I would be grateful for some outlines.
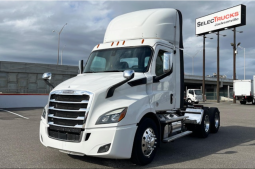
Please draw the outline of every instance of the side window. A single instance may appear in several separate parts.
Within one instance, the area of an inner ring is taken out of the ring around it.
[[[159,76],[163,74],[164,73],[163,70],[163,55],[165,51],[161,50],[160,49],[157,57],[156,60],[156,69],[155,70],[156,76]]]
[[[193,90],[189,90],[189,93],[193,95],[194,94]]]

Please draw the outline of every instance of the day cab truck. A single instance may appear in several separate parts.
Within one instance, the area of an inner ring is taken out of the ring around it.
[[[234,80],[233,85],[234,97],[241,102],[239,103],[242,104],[246,104],[248,102],[252,102],[250,103],[255,104],[255,86],[254,82],[255,78],[255,74],[253,77],[253,80]]]
[[[212,108],[200,106],[185,106],[184,97],[184,71],[182,25],[182,14],[178,9],[150,9],[124,14],[113,19],[109,24],[105,34],[103,43],[95,45],[84,67],[83,61],[79,61],[79,72],[77,76],[63,82],[50,91],[48,103],[43,110],[40,123],[40,141],[44,146],[56,149],[61,152],[73,155],[88,156],[117,159],[130,159],[134,164],[145,165],[151,162],[155,156],[157,151],[162,143],[167,143],[192,133],[205,138],[210,133],[216,133],[220,126],[220,111],[216,108]],[[49,84],[53,86],[50,81],[52,73],[45,73],[42,78]]]
[[[203,101],[202,92],[200,89],[188,89],[186,93],[186,101],[189,103],[194,103],[198,104],[199,102]]]

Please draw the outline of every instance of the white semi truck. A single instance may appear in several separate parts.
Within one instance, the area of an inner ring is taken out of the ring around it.
[[[79,61],[79,74],[75,77],[65,81],[57,86],[50,92],[48,102],[43,111],[40,123],[40,141],[44,146],[57,149],[61,152],[74,155],[89,156],[118,159],[131,159],[134,164],[143,165],[150,163],[153,159],[158,149],[162,143],[168,143],[174,140],[193,133],[201,137],[207,137],[210,132],[216,133],[220,126],[220,111],[216,108],[185,106],[184,99],[184,72],[182,26],[182,15],[180,11],[175,9],[151,9],[125,14],[114,18],[107,27],[103,43],[96,45],[92,51],[84,67],[83,61]],[[51,73],[46,73],[42,76],[46,83],[54,87],[50,82]]]
[[[255,104],[255,86],[254,82],[255,78],[255,74],[253,77],[253,80],[234,80],[233,84],[234,98],[235,96],[237,101],[238,99],[240,102],[240,104],[246,104],[248,102],[252,102],[252,104]]]
[[[186,92],[186,101],[189,103],[194,103],[198,104],[199,102],[203,101],[202,92],[200,89],[188,89]]]

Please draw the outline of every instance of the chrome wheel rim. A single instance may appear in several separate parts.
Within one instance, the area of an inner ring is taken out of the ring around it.
[[[205,115],[204,122],[204,126],[205,132],[208,132],[209,130],[210,125],[209,116],[207,115]]]
[[[149,157],[152,153],[156,147],[156,142],[157,144],[156,139],[157,139],[154,131],[152,128],[147,128],[143,134],[141,145],[143,154],[145,155],[143,156]]]
[[[191,100],[189,98],[188,103],[191,103]]]
[[[219,113],[217,111],[215,114],[215,128],[218,128],[219,126]]]

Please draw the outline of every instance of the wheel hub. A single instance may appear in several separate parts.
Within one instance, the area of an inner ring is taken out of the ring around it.
[[[142,148],[142,151],[145,156],[149,157],[153,151],[156,147],[156,142],[157,144],[156,139],[157,139],[153,130],[154,129],[148,128],[147,128],[144,133],[142,139],[142,144],[141,142],[142,146],[141,144]]]
[[[219,126],[219,113],[217,111],[215,114],[215,128],[218,128]]]
[[[210,124],[209,117],[207,114],[204,119],[204,126],[205,132],[208,132],[210,127]]]

